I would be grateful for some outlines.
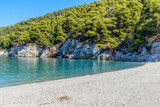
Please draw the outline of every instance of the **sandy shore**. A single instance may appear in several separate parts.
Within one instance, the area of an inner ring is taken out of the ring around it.
[[[160,106],[160,61],[155,63],[149,63],[141,67],[130,69],[112,72],[94,75],[90,75],[86,76],[73,78],[69,79],[58,80],[40,83],[36,83],[17,86],[2,88],[0,88],[0,107],[44,107],[83,107],[97,107],[95,106],[102,107],[156,107]]]

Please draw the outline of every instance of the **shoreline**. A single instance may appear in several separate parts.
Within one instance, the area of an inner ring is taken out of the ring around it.
[[[0,88],[0,107],[20,106],[23,107],[30,106],[34,107],[45,106],[79,106],[114,106],[112,107],[123,106],[131,107],[138,106],[156,106],[160,105],[160,66],[160,62],[156,62],[152,63],[148,63],[142,66],[134,68],[117,71],[98,74],[93,75],[89,75],[78,77],[63,79],[44,82],[27,84],[9,87]]]
[[[46,83],[56,81],[64,81],[68,79],[81,78],[91,76],[103,74],[113,72],[117,72],[125,70],[128,70],[141,67],[147,64],[148,64],[152,63],[152,62],[140,62],[138,63],[143,63],[143,64],[138,66],[124,69],[120,70],[116,70],[112,71],[104,72],[92,74],[82,75],[70,77],[58,79],[45,81],[40,82],[42,81],[37,82],[27,83],[21,84],[10,86],[8,86],[0,87],[0,89],[4,88],[15,87],[19,86],[28,85],[36,84],[41,83],[39,84]],[[84,59],[68,59],[62,58],[65,60],[86,60]],[[91,61],[113,61],[111,60],[88,60]],[[41,58],[39,57],[27,57],[30,58]],[[126,61],[115,61],[118,62],[128,62]],[[23,57],[22,58],[26,58],[24,57]],[[22,57],[18,57],[20,58]],[[88,61],[87,59],[86,61]],[[153,64],[154,63],[155,63],[154,61]]]
[[[4,55],[0,55],[0,57],[3,56],[14,58],[44,58],[48,59],[49,58],[56,59],[60,59],[64,60],[62,59],[67,60],[81,60],[94,61],[110,61],[123,62],[133,62],[146,63],[152,63],[156,62],[156,61],[152,62],[149,62],[145,61],[147,62],[143,61],[134,61],[120,60],[108,60],[104,59],[106,60],[92,59],[73,59],[63,58],[49,57],[29,57],[17,56],[13,57],[13,56]],[[160,61],[157,61],[158,62],[160,62]]]
[[[155,43],[148,43],[146,44],[147,46],[144,46],[140,48],[137,51],[133,52],[128,49],[129,48],[124,47],[119,49],[115,49],[114,52],[109,49],[106,49],[102,51],[102,49],[96,46],[95,45],[94,43],[84,44],[79,41],[79,40],[71,38],[70,38],[63,42],[59,48],[58,49],[58,45],[52,46],[54,47],[45,48],[44,49],[42,45],[31,45],[33,44],[27,45],[21,45],[17,46],[15,45],[9,49],[8,50],[4,50],[6,49],[0,51],[0,55],[6,55],[14,57],[53,57],[59,59],[65,58],[70,59],[78,59],[97,60],[109,60],[122,61],[141,62],[155,62],[160,61],[160,56],[159,52],[160,48],[159,46],[160,42],[158,41],[153,42]],[[150,45],[151,49],[149,49],[146,47]]]

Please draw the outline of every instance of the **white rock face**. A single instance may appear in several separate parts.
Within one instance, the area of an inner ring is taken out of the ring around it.
[[[28,46],[26,45],[22,45],[20,46],[14,46],[9,53],[9,56],[18,57],[48,57],[51,52],[55,49],[56,51],[55,47],[51,47],[46,49],[39,45],[34,46],[32,45]]]
[[[43,49],[42,53],[40,57],[50,57],[54,56],[55,52],[56,54],[57,48],[55,46],[53,47],[51,47],[47,49]]]
[[[3,55],[4,53],[4,51],[2,51],[1,50],[0,55]]]
[[[0,55],[4,55],[7,56],[8,55],[8,51],[6,50],[0,50]]]

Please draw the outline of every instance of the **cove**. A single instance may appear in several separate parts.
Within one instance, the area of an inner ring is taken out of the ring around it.
[[[80,76],[91,75],[99,73],[109,72],[126,69],[140,66],[144,64],[145,63],[139,62],[127,62],[111,61],[107,61],[87,60],[73,60],[63,59],[43,58],[32,58],[18,57],[14,57],[0,56],[0,87],[5,87],[18,85],[30,83],[41,82],[47,81],[60,79],[69,78]]]

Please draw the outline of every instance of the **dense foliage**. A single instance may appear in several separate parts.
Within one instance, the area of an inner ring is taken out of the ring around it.
[[[88,5],[84,3],[84,5],[66,9],[51,13],[45,15],[40,17],[30,19],[26,21],[23,21],[14,25],[0,28],[0,48],[9,48],[15,45],[20,45],[29,43],[40,44],[47,47],[63,42],[69,38],[75,38],[79,39],[83,42],[92,42],[97,44],[95,45],[104,48],[108,46],[108,44],[113,48],[120,46],[126,45],[130,50],[136,50],[140,45],[145,43],[150,40],[155,36],[160,35],[160,0],[104,0],[100,1],[96,1]]]

